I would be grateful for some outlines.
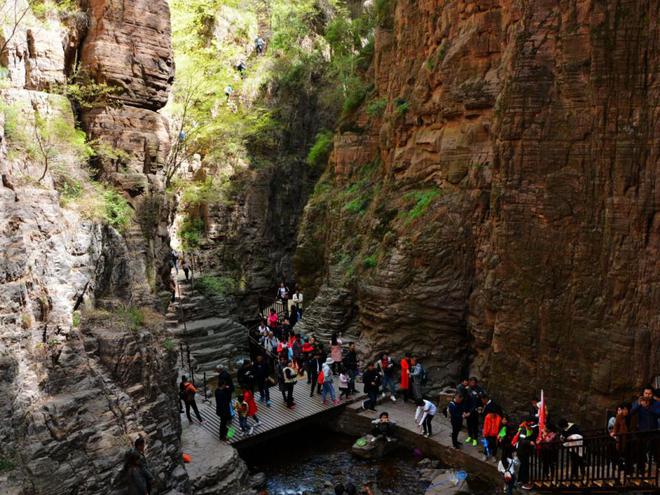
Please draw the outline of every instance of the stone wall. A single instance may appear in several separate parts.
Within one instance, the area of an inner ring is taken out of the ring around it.
[[[657,262],[660,234],[656,188],[659,155],[658,4],[632,0],[620,3],[579,1],[518,3],[503,0],[442,2],[430,0],[420,2],[396,1],[392,22],[378,29],[371,73],[375,89],[359,112],[342,124],[328,168],[306,210],[296,258],[297,272],[308,276],[311,292],[349,288],[358,311],[341,322],[323,320],[325,297],[318,296],[307,315],[318,329],[334,323],[358,333],[364,353],[412,351],[422,357],[437,386],[454,384],[463,372],[481,376],[498,400],[515,409],[544,388],[552,411],[593,423],[603,420],[605,408],[633,394],[640,385],[660,373],[659,273]],[[380,98],[388,104],[382,116],[365,113],[367,105]],[[347,200],[364,199],[363,211],[354,214]]]

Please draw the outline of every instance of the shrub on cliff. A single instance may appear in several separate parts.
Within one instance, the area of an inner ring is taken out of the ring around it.
[[[234,279],[226,276],[202,276],[196,282],[196,286],[199,291],[207,297],[226,296],[230,294],[236,290],[238,285]]]
[[[126,230],[133,218],[133,209],[125,198],[117,191],[113,189],[106,189],[103,193],[103,220],[112,227],[122,232]]]
[[[316,139],[307,156],[307,163],[313,167],[325,166],[333,147],[333,132],[325,130],[317,134]]]

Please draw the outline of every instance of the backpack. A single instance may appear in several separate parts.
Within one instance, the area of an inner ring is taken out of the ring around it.
[[[194,397],[197,391],[193,384],[189,382],[185,384],[183,394],[184,401],[190,401],[195,398]]]
[[[317,384],[321,385],[323,384],[325,380],[325,376],[323,370],[321,370],[318,376],[317,380]]]

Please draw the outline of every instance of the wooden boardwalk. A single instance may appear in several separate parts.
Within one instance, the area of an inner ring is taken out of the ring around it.
[[[344,400],[334,406],[329,399],[327,405],[323,405],[320,395],[309,396],[310,387],[303,378],[294,387],[294,395],[295,408],[291,410],[286,407],[283,401],[281,393],[276,385],[270,388],[271,404],[270,408],[263,403],[258,402],[259,393],[255,394],[258,407],[257,416],[262,424],[255,428],[253,434],[242,436],[240,432],[238,418],[234,417],[230,427],[234,429],[235,433],[228,443],[237,448],[242,448],[250,446],[311,421],[317,421],[324,416],[339,413],[348,404],[353,404],[364,399],[364,395],[360,392],[349,401]],[[211,399],[197,404],[204,421],[202,427],[216,438],[219,438],[220,419],[215,413],[215,400]],[[254,423],[249,420],[249,427]],[[338,397],[337,383],[335,389]],[[360,383],[355,385],[361,387]]]

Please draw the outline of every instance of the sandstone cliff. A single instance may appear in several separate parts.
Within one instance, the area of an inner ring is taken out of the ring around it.
[[[660,169],[660,50],[659,3],[642,1],[606,2],[579,1],[545,2],[399,0],[380,21],[372,65],[365,78],[374,85],[360,109],[341,123],[330,162],[307,207],[295,260],[297,272],[316,299],[307,312],[305,328],[350,328],[368,356],[384,350],[413,352],[423,358],[436,386],[453,385],[462,373],[481,376],[498,400],[511,407],[522,406],[543,387],[553,409],[590,422],[602,420],[605,408],[633,393],[639,385],[660,373],[660,272],[657,259],[660,240],[657,182]]]
[[[123,483],[121,472],[124,452],[139,433],[147,437],[150,460],[161,490],[186,487],[187,475],[181,463],[180,423],[177,412],[175,358],[167,343],[163,317],[144,305],[156,304],[159,277],[168,252],[167,207],[159,174],[168,146],[167,126],[155,111],[164,104],[173,73],[167,3],[91,1],[87,12],[29,11],[26,2],[16,1],[12,12],[26,13],[18,23],[14,14],[4,17],[0,43],[3,47],[0,126],[0,248],[2,255],[0,266],[0,390],[3,422],[0,426],[0,492],[56,495],[74,493],[106,494],[120,491]],[[93,82],[122,88],[112,93],[115,101],[84,108],[82,117],[88,133],[87,141],[75,127],[76,116],[68,99],[68,79],[85,70]],[[86,163],[92,151],[89,142],[98,149],[92,168]],[[126,222],[121,225],[114,223],[120,213]]]

